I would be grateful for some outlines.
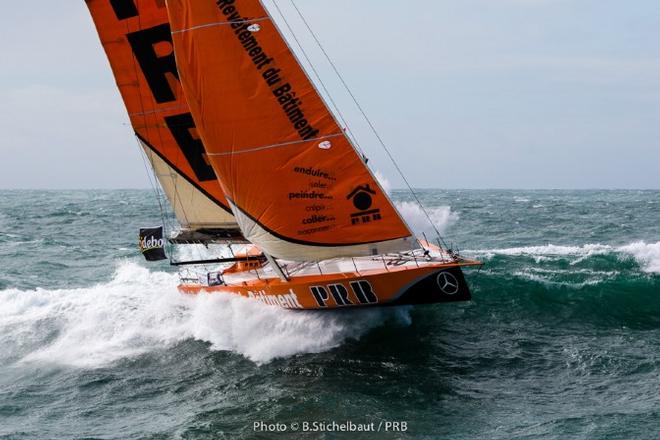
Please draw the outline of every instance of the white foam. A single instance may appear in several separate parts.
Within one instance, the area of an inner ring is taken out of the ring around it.
[[[392,190],[392,186],[389,180],[380,170],[375,170],[374,175],[384,191],[388,194],[391,194]]]
[[[323,351],[339,346],[350,338],[358,338],[389,320],[406,325],[410,318],[408,308],[323,312],[289,311],[232,295],[210,294],[191,296],[181,295],[176,288],[178,280],[176,275],[160,272],[152,272],[134,263],[124,263],[119,266],[112,281],[88,288],[53,290],[39,289],[32,291],[8,290],[0,291],[0,362],[26,362],[53,363],[88,368],[100,367],[121,359],[169,347],[184,340],[197,339],[210,343],[212,349],[236,351],[257,363],[268,362],[276,358]]]
[[[640,241],[618,248],[619,251],[627,253],[633,256],[646,272],[653,273],[660,273],[660,242],[648,244],[643,241]]]
[[[449,206],[444,206],[433,208],[425,208],[434,225],[432,225],[423,210],[417,203],[409,202],[395,202],[395,206],[413,231],[417,235],[427,234],[429,238],[435,237],[435,232],[433,226],[437,227],[440,233],[444,234],[448,228],[458,221],[459,217],[457,213],[453,212]],[[391,195],[392,189],[391,183],[383,173],[376,169],[374,174],[379,183],[386,192]]]
[[[238,352],[258,363],[267,362],[275,358],[290,356],[303,353],[317,353],[339,346],[348,339],[361,337],[370,330],[383,324],[386,320],[391,319],[398,323],[409,324],[409,308],[397,309],[371,309],[367,310],[331,312],[321,311],[304,312],[283,310],[277,307],[265,306],[257,302],[227,294],[210,294],[200,296],[192,315],[192,334],[197,339],[210,342],[214,350],[226,350]]]
[[[395,204],[399,211],[415,234],[420,235],[425,232],[430,238],[434,236],[434,231],[431,224],[421,208],[418,204],[411,202],[401,202]],[[457,213],[453,212],[450,207],[446,206],[431,208],[426,209],[433,223],[438,229],[441,234],[444,234],[448,228],[458,221],[459,217]]]
[[[615,253],[633,257],[644,271],[651,273],[660,273],[660,242],[649,244],[642,241],[619,247],[600,244],[587,244],[579,246],[564,246],[551,244],[540,246],[517,247],[498,249],[467,250],[463,253],[476,255],[483,258],[491,258],[496,255],[515,256],[529,256],[539,262],[560,257],[574,257],[570,264],[576,264],[590,257]]]
[[[580,289],[589,286],[594,286],[606,281],[611,280],[620,273],[616,271],[602,271],[580,270],[575,271],[558,269],[554,270],[544,270],[540,268],[533,267],[529,267],[522,270],[513,272],[513,275],[525,279],[539,283],[548,286],[560,286],[575,289]],[[568,275],[572,277],[569,280],[556,277]]]
[[[495,249],[469,250],[463,253],[475,254],[487,258],[491,258],[496,255],[517,256],[528,256],[534,258],[538,261],[542,261],[550,257],[561,257],[572,256],[582,258],[587,258],[594,255],[606,254],[612,252],[614,248],[608,245],[594,244],[588,244],[581,246],[563,246],[548,244],[549,245],[538,246],[516,247],[511,248]]]

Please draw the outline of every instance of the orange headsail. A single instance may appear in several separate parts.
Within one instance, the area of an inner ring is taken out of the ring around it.
[[[258,0],[168,0],[167,4],[180,77],[191,111],[212,163],[244,235],[268,253],[279,258],[295,260],[378,254],[412,249],[414,242],[412,234],[376,180],[356,152],[291,51],[266,10]]]
[[[116,81],[129,114],[132,125],[179,220],[184,227],[192,229],[238,228],[214,170],[208,161],[204,147],[196,132],[195,124],[182,91],[175,62],[169,22],[164,0],[86,0],[103,46],[110,62]]]

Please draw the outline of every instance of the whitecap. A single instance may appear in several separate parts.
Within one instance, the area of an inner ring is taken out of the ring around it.
[[[410,323],[410,308],[374,309],[327,312],[292,311],[266,305],[234,295],[220,294],[182,295],[177,289],[178,277],[174,274],[150,271],[134,263],[126,262],[120,265],[111,281],[86,288],[72,289],[23,291],[14,289],[0,291],[0,362],[52,363],[84,368],[98,368],[119,360],[170,347],[183,341],[195,339],[209,343],[211,349],[236,352],[259,364],[278,358],[330,350],[352,339],[358,339],[389,320],[404,326]]]
[[[621,246],[616,250],[633,256],[638,263],[640,264],[644,271],[651,273],[660,273],[660,242],[648,244],[643,241],[638,241],[625,246]]]
[[[496,255],[515,256],[527,256],[535,258],[545,259],[553,257],[560,257],[573,256],[583,258],[610,253],[615,249],[612,246],[599,244],[588,244],[580,246],[567,246],[548,244],[547,245],[535,246],[516,247],[499,249],[492,249],[470,250],[463,252],[482,256],[486,258],[491,258]]]
[[[490,259],[497,255],[512,256],[527,256],[535,259],[536,263],[548,260],[569,257],[574,257],[570,264],[575,265],[593,256],[611,254],[623,254],[627,256],[632,256],[645,272],[652,273],[660,273],[660,242],[652,243],[647,243],[643,241],[639,241],[623,246],[616,246],[600,244],[588,244],[577,246],[554,245],[550,244],[539,246],[532,246],[492,249],[466,250],[463,254],[477,256],[481,258]]]

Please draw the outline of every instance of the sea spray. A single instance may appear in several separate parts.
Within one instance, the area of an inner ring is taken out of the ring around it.
[[[409,202],[400,202],[395,205],[410,227],[416,235],[421,236],[424,234],[430,239],[435,238],[435,227],[443,235],[449,228],[459,220],[458,214],[454,212],[447,206],[431,208],[426,208],[427,215],[422,208],[417,203]]]
[[[422,207],[417,202],[401,201],[395,201],[395,205],[398,210],[414,233],[420,237],[425,234],[431,239],[435,238],[436,228],[442,234],[446,233],[448,229],[458,221],[459,217],[457,213],[451,210],[450,206],[431,207],[427,206]],[[373,173],[383,189],[392,197],[392,186],[390,181],[379,169]]]
[[[191,334],[194,338],[211,343],[211,349],[239,352],[257,363],[264,363],[276,358],[285,357],[305,353],[319,353],[339,346],[349,339],[358,339],[372,329],[382,325],[388,320],[405,325],[410,323],[409,308],[351,310],[331,311],[290,311],[225,294],[206,294],[199,297],[193,307],[190,322]]]
[[[660,242],[648,244],[643,241],[639,241],[625,246],[622,246],[617,249],[619,252],[623,252],[632,255],[643,268],[646,272],[660,274]]]
[[[189,339],[195,339],[209,343],[212,350],[235,351],[258,363],[303,353],[317,353],[337,347],[348,339],[356,339],[389,320],[405,325],[409,322],[408,308],[307,312],[284,310],[230,294],[202,294],[195,296],[180,294],[176,288],[178,276],[162,272],[152,272],[134,263],[120,263],[112,281],[87,288],[55,290],[37,289],[33,291],[7,290],[0,292],[0,340],[5,353],[0,360],[9,361],[54,363],[86,368],[102,367],[120,359],[133,357]]]

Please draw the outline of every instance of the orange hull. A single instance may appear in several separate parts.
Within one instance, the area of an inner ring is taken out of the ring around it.
[[[232,285],[208,286],[193,284],[180,284],[179,290],[190,295],[205,292],[231,293],[254,299],[269,304],[291,309],[331,309],[351,307],[386,306],[413,304],[426,304],[465,301],[471,300],[471,294],[460,267],[478,265],[477,261],[462,263],[434,263],[412,268],[395,267],[387,269],[322,275],[296,276],[285,282],[278,278],[256,279]]]

